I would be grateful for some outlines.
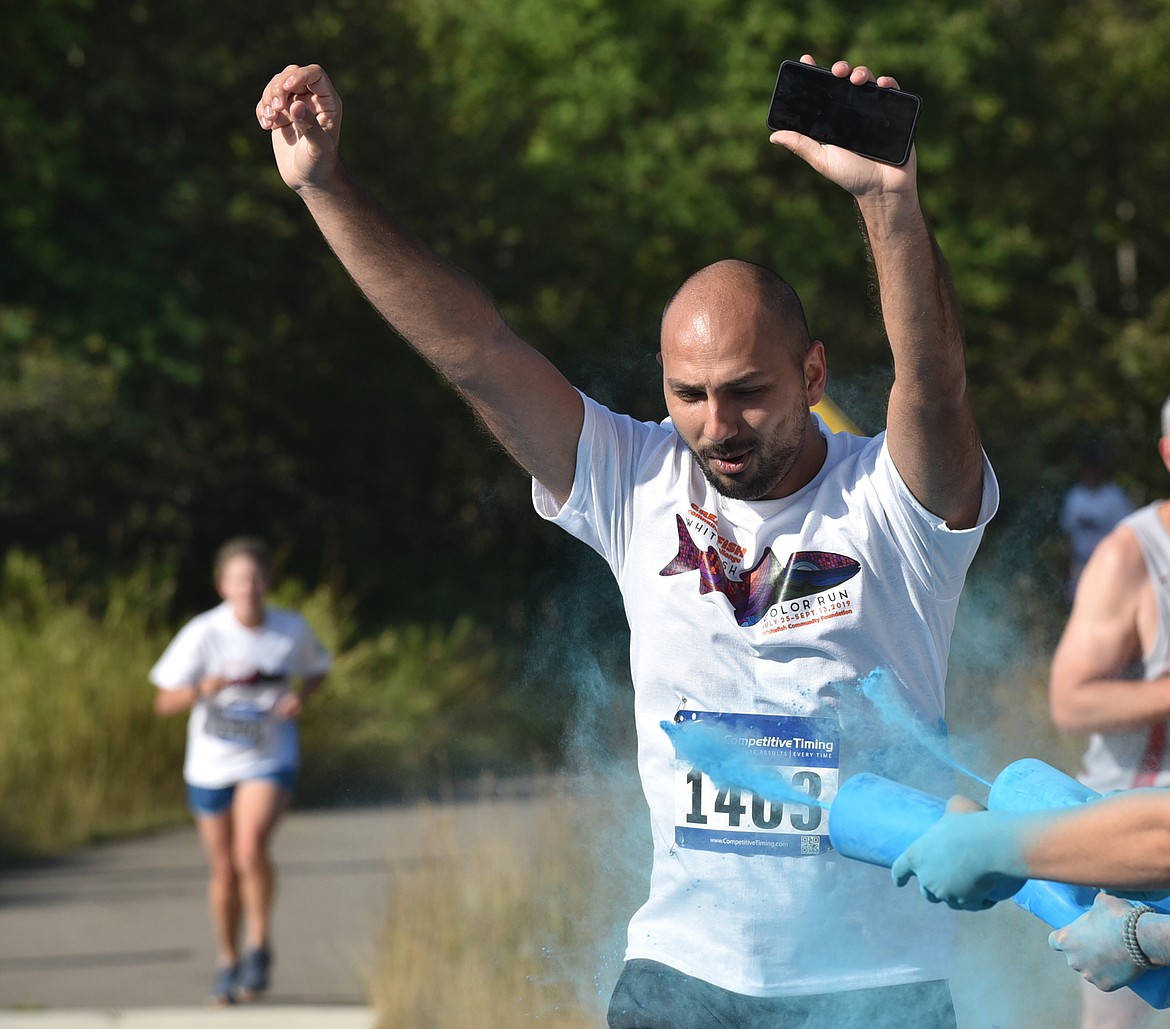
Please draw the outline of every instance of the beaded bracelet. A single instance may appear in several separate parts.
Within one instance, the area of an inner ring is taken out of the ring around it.
[[[1122,936],[1127,953],[1135,965],[1141,970],[1149,970],[1155,967],[1153,963],[1142,949],[1137,938],[1137,923],[1141,916],[1155,910],[1147,904],[1134,905],[1123,921],[1122,930]]]

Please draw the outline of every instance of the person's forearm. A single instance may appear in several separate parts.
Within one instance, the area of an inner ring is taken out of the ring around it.
[[[1105,797],[1073,808],[1038,814],[1031,830],[1024,835],[1021,852],[1029,877],[1089,886],[1130,890],[1151,890],[1170,889],[1170,789],[1142,789]]]
[[[1142,951],[1154,965],[1161,967],[1170,966],[1170,915],[1162,915],[1152,911],[1141,916],[1136,925],[1136,939]]]
[[[372,199],[344,170],[339,169],[327,188],[305,186],[299,192],[326,239],[366,297],[399,334],[461,393],[485,426],[522,467],[563,501],[569,494],[574,479],[577,444],[584,415],[580,396],[549,360],[518,337],[504,321],[485,290],[468,275],[439,257]]]
[[[929,227],[916,194],[902,193],[859,198],[858,204],[878,284],[883,319],[901,386],[921,390],[933,405],[966,404],[966,377],[963,335],[959,307],[949,270]]]
[[[921,505],[957,529],[971,528],[977,522],[982,503],[983,457],[978,430],[967,392],[964,344],[959,308],[950,273],[914,193],[893,193],[859,198],[858,203],[878,283],[883,319],[893,357],[895,377],[887,412],[887,440],[896,468]]]
[[[298,191],[331,248],[372,305],[402,337],[457,387],[474,388],[473,379],[484,366],[483,348],[496,342],[511,343],[512,336],[485,290],[472,278],[437,255],[391,215],[339,166],[328,187],[305,186]]]
[[[156,714],[164,717],[183,713],[190,710],[200,698],[200,692],[197,684],[192,683],[184,685],[174,689],[158,689],[155,694],[154,707]]]
[[[1152,680],[1101,679],[1085,682],[1053,694],[1051,709],[1053,721],[1060,730],[1067,733],[1102,732],[1116,732],[1139,728],[1170,718],[1170,676]]]

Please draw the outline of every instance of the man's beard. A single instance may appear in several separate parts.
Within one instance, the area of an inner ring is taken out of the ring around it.
[[[806,406],[801,406],[794,414],[795,429],[790,421],[780,424],[771,437],[754,443],[751,456],[754,467],[750,466],[740,475],[728,476],[718,472],[711,466],[711,460],[729,456],[741,449],[742,445],[730,448],[713,444],[700,450],[690,447],[706,479],[720,494],[730,499],[753,501],[766,496],[790,473],[797,462],[805,444],[808,423]]]

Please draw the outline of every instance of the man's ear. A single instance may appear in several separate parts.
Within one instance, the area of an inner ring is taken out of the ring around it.
[[[656,355],[656,360],[660,367],[664,366],[663,365],[663,358],[660,350]]]
[[[823,344],[819,341],[814,340],[806,352],[803,363],[804,374],[809,406],[815,406],[824,396],[827,379],[827,362]]]

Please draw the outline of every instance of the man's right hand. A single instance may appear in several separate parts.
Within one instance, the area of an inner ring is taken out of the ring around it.
[[[932,903],[944,903],[953,909],[970,911],[985,910],[1023,886],[1023,879],[1009,876],[995,870],[1002,852],[1013,854],[1018,851],[1019,820],[1004,812],[988,812],[969,798],[956,796],[947,804],[947,812],[907,849],[892,865],[891,874],[896,886],[905,886],[911,878],[918,877],[921,894]]]
[[[268,83],[256,108],[256,115],[261,127],[270,131],[277,165],[284,182],[294,190],[327,184],[339,166],[338,147],[342,116],[342,103],[325,71],[318,65],[299,66],[289,65]]]

